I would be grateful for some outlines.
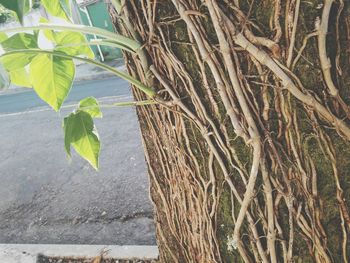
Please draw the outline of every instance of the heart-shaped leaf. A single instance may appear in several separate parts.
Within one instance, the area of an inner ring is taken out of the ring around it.
[[[15,50],[17,49],[36,48],[38,47],[37,38],[37,36],[32,34],[24,33],[18,33],[1,42],[1,45],[5,51]]]
[[[85,159],[96,169],[98,169],[99,161],[100,145],[100,141],[96,129],[94,125],[93,120],[90,114],[84,111],[79,111],[75,113],[72,113],[67,117],[64,120],[63,124],[65,140],[65,148],[67,152],[68,156],[71,156],[71,145],[75,149],[78,154]]]
[[[30,78],[34,89],[41,99],[47,103],[56,111],[58,111],[68,94],[71,88],[74,77],[75,71],[75,67],[74,62],[70,59],[59,57],[52,54],[38,54],[33,60],[30,65]]]
[[[19,68],[21,69],[14,70],[9,72],[10,78],[11,83],[21,87],[25,87],[30,88],[32,87],[29,74],[26,68]]]
[[[12,71],[24,68],[24,67],[30,63],[35,56],[35,54],[31,53],[16,53],[12,54],[5,54],[4,56],[0,57],[0,63],[4,66],[7,71]]]
[[[102,118],[102,113],[99,106],[98,101],[93,97],[89,97],[84,99],[79,102],[79,109],[88,113],[94,118]]]
[[[94,54],[93,52],[87,43],[87,39],[86,38],[83,34],[76,32],[66,31],[62,31],[64,32],[55,32],[51,33],[53,34],[54,41],[57,45],[55,48],[55,50],[64,52],[65,53],[73,56],[82,55],[89,58],[94,58]]]

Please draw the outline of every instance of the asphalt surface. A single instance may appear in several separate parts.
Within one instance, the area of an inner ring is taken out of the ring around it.
[[[61,112],[57,113],[48,107],[31,90],[0,95],[0,150],[0,243],[87,244],[142,245],[155,245],[155,233],[153,221],[153,208],[149,199],[148,181],[140,137],[140,133],[136,118],[135,109],[131,107],[122,107],[103,110],[104,117],[95,121],[102,143],[100,162],[100,171],[96,172],[88,163],[75,154],[69,163],[64,150],[63,133],[61,126],[62,119],[72,111],[76,102],[87,96],[94,96],[104,103],[120,101],[128,101],[132,99],[127,83],[120,79],[111,79],[79,83],[74,86]]]

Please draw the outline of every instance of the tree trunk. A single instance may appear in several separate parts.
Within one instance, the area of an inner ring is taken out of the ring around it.
[[[157,91],[157,104],[137,107],[149,170],[152,198],[155,208],[155,218],[161,262],[346,262],[350,255],[348,201],[350,197],[350,110],[349,106],[350,78],[350,5],[348,0],[309,0],[260,0],[123,0],[120,14],[111,9],[116,26],[120,32],[141,42],[144,48],[136,54],[125,54],[125,59],[130,73]],[[145,95],[134,89],[135,100],[146,99]]]

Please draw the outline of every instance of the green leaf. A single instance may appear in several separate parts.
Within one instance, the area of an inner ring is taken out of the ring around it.
[[[32,86],[30,81],[29,74],[25,68],[32,60],[35,56],[35,54],[25,53],[17,53],[13,54],[7,54],[0,57],[0,63],[8,72],[11,83],[23,87],[30,87]]]
[[[4,66],[7,71],[12,71],[24,68],[25,66],[29,64],[36,55],[37,54],[29,53],[19,53],[7,54],[5,53],[4,55],[0,57],[0,63]]]
[[[56,43],[55,35],[54,31],[50,30],[42,30],[42,33],[43,31],[45,37],[52,42]]]
[[[84,35],[80,33],[76,32],[65,31],[61,32],[54,33],[53,32],[55,41],[57,44],[55,50],[64,52],[65,53],[74,56],[80,55],[84,55],[92,59],[94,58],[94,54],[90,47],[87,45],[87,41]]]
[[[23,18],[24,14],[28,12],[30,9],[30,1],[28,0],[0,0],[0,4],[1,4],[6,8],[15,12],[21,24],[23,24]]]
[[[44,33],[44,36],[49,40],[55,44],[57,44],[57,40],[56,38],[58,33],[59,35],[59,32],[49,29],[42,29],[44,30],[40,30]],[[48,22],[50,21],[43,17],[41,17],[39,21],[39,23],[46,24],[50,23]],[[64,31],[62,32],[66,32],[68,31]]]
[[[0,44],[2,42],[8,38],[6,33],[2,32],[0,32]]]
[[[46,38],[52,42],[56,43],[55,34],[56,33],[52,30],[48,29],[44,29],[42,30],[41,30]],[[49,22],[49,20],[44,17],[42,17],[39,19],[39,23],[42,24],[48,24]]]
[[[37,40],[37,36],[32,34],[24,33],[18,33],[14,35],[3,41],[2,41],[1,45],[5,51],[15,50],[17,49],[36,48],[38,47]]]
[[[41,0],[42,5],[44,6],[47,12],[54,16],[62,18],[66,20],[70,20],[69,19],[65,10],[62,5],[61,1],[59,0]]]
[[[26,87],[30,88],[32,87],[29,74],[25,68],[19,68],[21,69],[14,70],[9,72],[11,83],[21,87]]]
[[[82,61],[88,63],[92,64],[101,68],[107,70],[124,79],[128,81],[136,87],[146,94],[151,98],[153,98],[156,96],[156,92],[152,88],[145,85],[144,84],[133,77],[108,65],[99,62],[91,59],[74,56],[69,55],[61,52],[54,52],[46,50],[34,49],[29,49],[25,50],[19,50],[11,51],[2,55],[2,57],[6,57],[13,54],[31,53],[38,54],[46,54],[52,56],[54,56],[71,60],[74,59]]]
[[[54,110],[58,111],[68,94],[71,88],[74,77],[75,71],[75,66],[73,60],[60,57],[56,56],[53,54],[38,54],[33,60],[30,65],[30,78],[34,89],[41,99],[42,99],[51,106]]]
[[[79,55],[83,55],[89,58],[94,59],[94,54],[92,50],[89,46],[88,42],[86,38],[83,34],[79,32],[67,31],[59,32],[51,30],[43,30],[45,37],[49,40],[53,42],[57,45],[55,49],[57,51],[61,51],[69,55],[75,56]],[[44,17],[39,21],[46,23],[47,21]]]
[[[68,117],[65,118],[63,123],[65,142],[65,148],[67,152],[68,156],[71,156],[71,145],[75,149],[78,154],[85,159],[97,170],[99,164],[100,142],[97,132],[94,125],[93,120],[89,113],[83,111],[79,111],[75,113],[71,113]]]
[[[102,113],[99,106],[98,101],[93,97],[89,97],[84,99],[79,102],[79,110],[84,111],[88,113],[93,117],[100,118],[102,118]]]

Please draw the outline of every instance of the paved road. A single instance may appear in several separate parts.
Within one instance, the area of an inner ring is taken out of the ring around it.
[[[112,96],[130,96],[129,86],[123,79],[117,78],[112,78],[110,79],[80,82],[75,84],[65,102],[65,105],[73,103],[78,101],[88,96],[95,96],[96,98],[100,98]],[[46,105],[35,93],[32,89],[20,89],[21,92],[12,92],[9,90],[7,94],[0,95],[0,113],[6,113],[21,112],[35,108],[41,107]]]
[[[125,107],[104,110],[104,118],[96,121],[102,144],[100,171],[96,172],[88,164],[75,154],[71,163],[68,162],[64,151],[61,124],[62,118],[70,113],[78,100],[87,96],[94,96],[107,103],[113,101],[129,101],[131,97],[127,83],[118,78],[105,80],[85,82],[75,85],[61,112],[57,113],[45,106],[32,91],[9,94],[0,96],[0,146],[0,243],[110,244],[125,245],[154,245],[155,241],[152,208],[148,195],[148,183],[139,132],[134,109],[130,107]]]

